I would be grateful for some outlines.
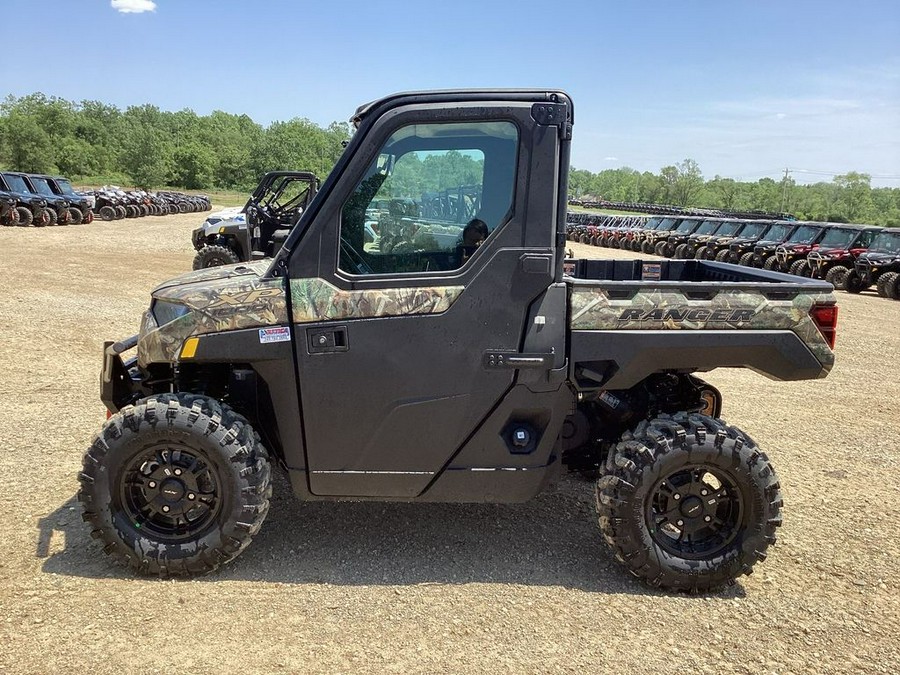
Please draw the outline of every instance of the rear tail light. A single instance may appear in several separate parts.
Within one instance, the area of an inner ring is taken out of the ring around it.
[[[832,350],[834,349],[835,345],[836,332],[838,309],[836,305],[814,305],[810,311],[810,315],[816,326]]]

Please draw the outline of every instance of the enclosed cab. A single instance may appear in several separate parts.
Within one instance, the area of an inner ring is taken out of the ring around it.
[[[698,258],[726,262],[729,255],[729,245],[737,239],[745,239],[752,240],[758,237],[767,227],[767,223],[759,220],[730,220],[723,223],[716,233],[708,239],[697,253]]]
[[[810,252],[806,258],[810,277],[821,279],[825,279],[837,289],[843,290],[850,271],[854,268],[856,259],[867,250],[876,236],[882,229],[869,226],[838,226],[830,230],[820,243],[817,249]]]
[[[33,181],[29,174],[17,172],[3,172],[7,181],[12,181],[20,188],[24,187],[28,193],[38,196],[46,202],[46,209],[41,215],[41,221],[46,220],[45,225],[66,225],[70,223],[69,200],[54,193],[45,181]],[[37,219],[34,224],[38,224]]]
[[[674,246],[674,257],[680,259],[690,259],[694,257],[698,248],[704,244],[723,224],[723,220],[710,218],[703,221],[703,222],[693,233],[679,233],[671,235],[668,239],[670,247]]]

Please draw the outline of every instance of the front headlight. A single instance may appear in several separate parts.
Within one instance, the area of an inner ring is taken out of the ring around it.
[[[159,327],[164,326],[178,318],[189,313],[190,309],[186,305],[157,299],[153,301],[151,312]]]

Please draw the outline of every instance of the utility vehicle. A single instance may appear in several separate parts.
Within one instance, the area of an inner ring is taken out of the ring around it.
[[[282,246],[293,225],[315,196],[320,182],[313,173],[302,171],[272,171],[264,176],[243,208],[228,209],[209,216],[204,223],[192,232],[192,243],[197,252],[193,262],[194,270],[251,260],[255,257],[272,257]]]
[[[111,415],[90,444],[80,476],[84,517],[105,552],[141,573],[166,576],[204,574],[235,558],[259,531],[269,507],[272,467],[284,469],[299,499],[514,502],[530,499],[551,485],[565,466],[598,473],[596,498],[601,534],[627,569],[655,586],[699,592],[731,582],[763,560],[781,522],[782,494],[772,464],[750,436],[720,420],[721,394],[696,374],[718,367],[747,367],[781,381],[823,377],[832,367],[837,308],[830,284],[710,261],[606,261],[565,259],[565,217],[574,106],[566,93],[550,90],[478,90],[395,94],[364,106],[353,117],[357,130],[328,178],[274,258],[187,273],[155,288],[138,335],[105,344],[100,394]],[[461,223],[420,214],[421,193],[474,183],[481,186],[478,218],[490,232],[483,242],[468,246]],[[403,234],[386,248],[366,235],[368,228]],[[373,205],[397,199],[410,206],[398,215]]]

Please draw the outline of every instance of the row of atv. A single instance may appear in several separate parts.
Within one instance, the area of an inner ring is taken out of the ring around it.
[[[8,171],[2,171],[0,175],[0,224],[7,226],[45,226],[90,223],[94,217],[92,199],[75,192],[70,182],[64,177]]]
[[[586,213],[569,213],[567,220],[567,239],[574,241],[679,259],[713,260],[827,280],[836,288],[854,294],[875,287],[879,296],[900,299],[900,230],[860,225],[784,220],[669,215],[651,217],[603,215]]]
[[[125,191],[116,186],[105,186],[85,193],[94,197],[97,216],[104,221],[109,221],[127,218],[135,218],[153,215],[159,216],[207,211],[211,209],[210,199],[204,195],[191,195],[168,191],[148,192],[141,190]]]

